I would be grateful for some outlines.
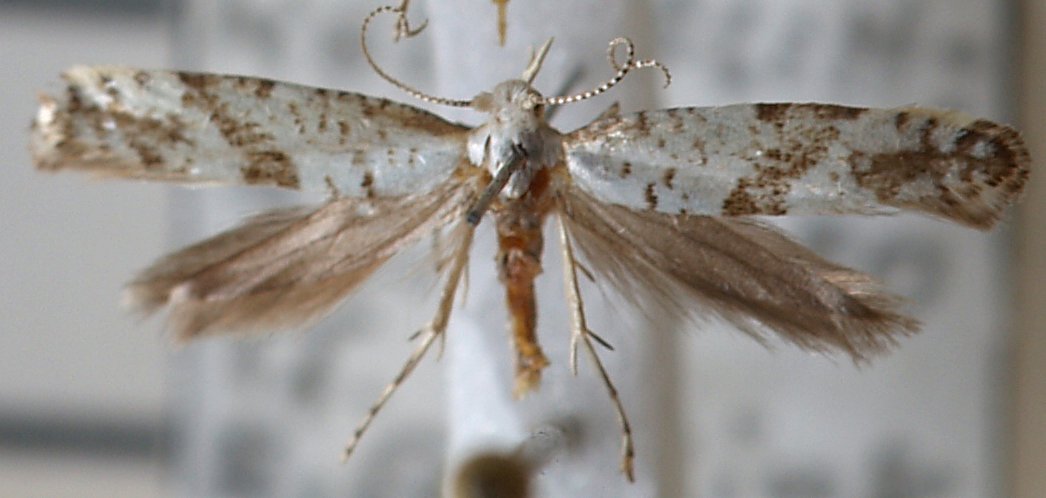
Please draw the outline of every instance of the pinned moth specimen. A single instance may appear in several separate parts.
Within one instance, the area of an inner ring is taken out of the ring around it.
[[[365,19],[360,38],[366,59],[383,78],[421,100],[485,112],[487,122],[470,128],[407,105],[348,92],[306,87],[258,78],[109,67],[74,67],[64,74],[65,93],[44,97],[32,128],[31,149],[37,167],[44,171],[81,170],[101,176],[196,184],[250,184],[331,193],[320,207],[281,209],[251,218],[239,227],[165,257],[134,279],[127,290],[134,307],[147,313],[167,308],[170,326],[181,340],[221,333],[302,327],[324,316],[397,251],[440,228],[451,235],[438,256],[445,279],[435,315],[419,335],[416,350],[364,419],[346,450],[347,457],[377,413],[448,326],[453,300],[465,270],[475,228],[486,219],[494,225],[499,246],[495,264],[504,287],[515,350],[515,393],[521,396],[538,387],[542,371],[549,364],[537,341],[534,281],[542,271],[543,225],[557,217],[572,332],[571,367],[576,372],[577,348],[584,348],[607,388],[623,430],[622,471],[632,480],[633,444],[626,413],[593,345],[603,342],[588,329],[577,277],[579,270],[640,303],[654,302],[670,314],[719,318],[760,340],[775,336],[809,350],[843,353],[859,361],[889,348],[899,336],[917,331],[918,323],[898,310],[899,301],[869,276],[824,260],[752,215],[821,214],[874,215],[913,211],[983,230],[991,227],[1020,193],[1029,173],[1029,154],[1015,129],[955,112],[912,107],[883,110],[820,104],[750,104],[666,109],[622,115],[613,107],[587,126],[564,133],[546,123],[546,109],[602,94],[636,68],[665,68],[654,60],[637,60],[630,40],[613,40],[608,58],[617,74],[595,89],[575,95],[545,97],[531,85],[549,45],[533,55],[525,73],[467,101],[432,97],[391,77],[373,61],[365,43],[368,24],[381,12],[397,14],[399,35],[412,36],[403,5],[378,8]],[[623,63],[614,53],[625,47]]]

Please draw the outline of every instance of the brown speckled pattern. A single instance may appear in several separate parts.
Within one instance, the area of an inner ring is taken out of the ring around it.
[[[1018,196],[1027,177],[1030,160],[1017,132],[1005,126],[951,112],[917,108],[881,110],[822,104],[744,104],[713,108],[679,108],[606,118],[574,132],[565,139],[567,164],[576,185],[601,201],[660,213],[740,216],[800,214],[880,214],[902,209],[919,211],[979,228],[988,228]]]

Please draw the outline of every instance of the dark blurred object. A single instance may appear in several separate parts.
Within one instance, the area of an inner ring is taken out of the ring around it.
[[[143,15],[159,15],[169,5],[177,3],[177,0],[0,0],[0,7],[10,7],[33,8],[37,10],[48,10],[61,11],[66,14],[72,11],[88,12],[96,14]]]

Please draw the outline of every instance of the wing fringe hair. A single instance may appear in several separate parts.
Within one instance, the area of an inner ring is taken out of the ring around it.
[[[689,215],[676,216],[652,212],[639,212],[623,207],[601,203],[575,188],[563,200],[561,216],[589,266],[635,305],[649,311],[651,303],[658,307],[654,313],[663,311],[677,317],[695,318],[709,313],[735,326],[765,344],[770,331],[805,349],[821,352],[844,351],[858,363],[895,345],[896,336],[917,332],[918,322],[896,311],[902,300],[886,292],[872,277],[825,260],[772,227],[751,219]]]
[[[462,217],[461,208],[467,201],[454,199],[468,191],[460,181],[448,181],[434,191],[423,195],[376,199],[334,198],[321,207],[279,209],[250,218],[238,227],[167,256],[140,274],[127,287],[126,300],[131,307],[147,314],[169,305],[169,324],[178,340],[184,341],[206,334],[288,329],[306,326],[327,315],[346,296],[400,249],[454,220]],[[451,250],[461,241],[455,238],[443,250]]]

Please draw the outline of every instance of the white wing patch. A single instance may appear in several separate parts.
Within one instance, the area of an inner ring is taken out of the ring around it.
[[[914,108],[879,110],[820,104],[743,104],[722,107],[668,109],[600,120],[565,137],[566,163],[575,185],[599,201],[670,214],[743,215],[824,214],[881,214],[903,209],[917,210],[983,229],[991,225],[1019,193],[1028,173],[1029,155],[1015,130],[984,120],[975,120],[960,113]]]
[[[44,96],[32,130],[31,149],[39,169],[83,169],[99,175],[180,182],[271,185],[313,191],[335,190],[346,197],[388,197],[427,192],[449,177],[465,158],[465,129],[419,109],[383,99],[256,78],[120,68],[80,66],[63,74],[69,86],[59,98]]]

